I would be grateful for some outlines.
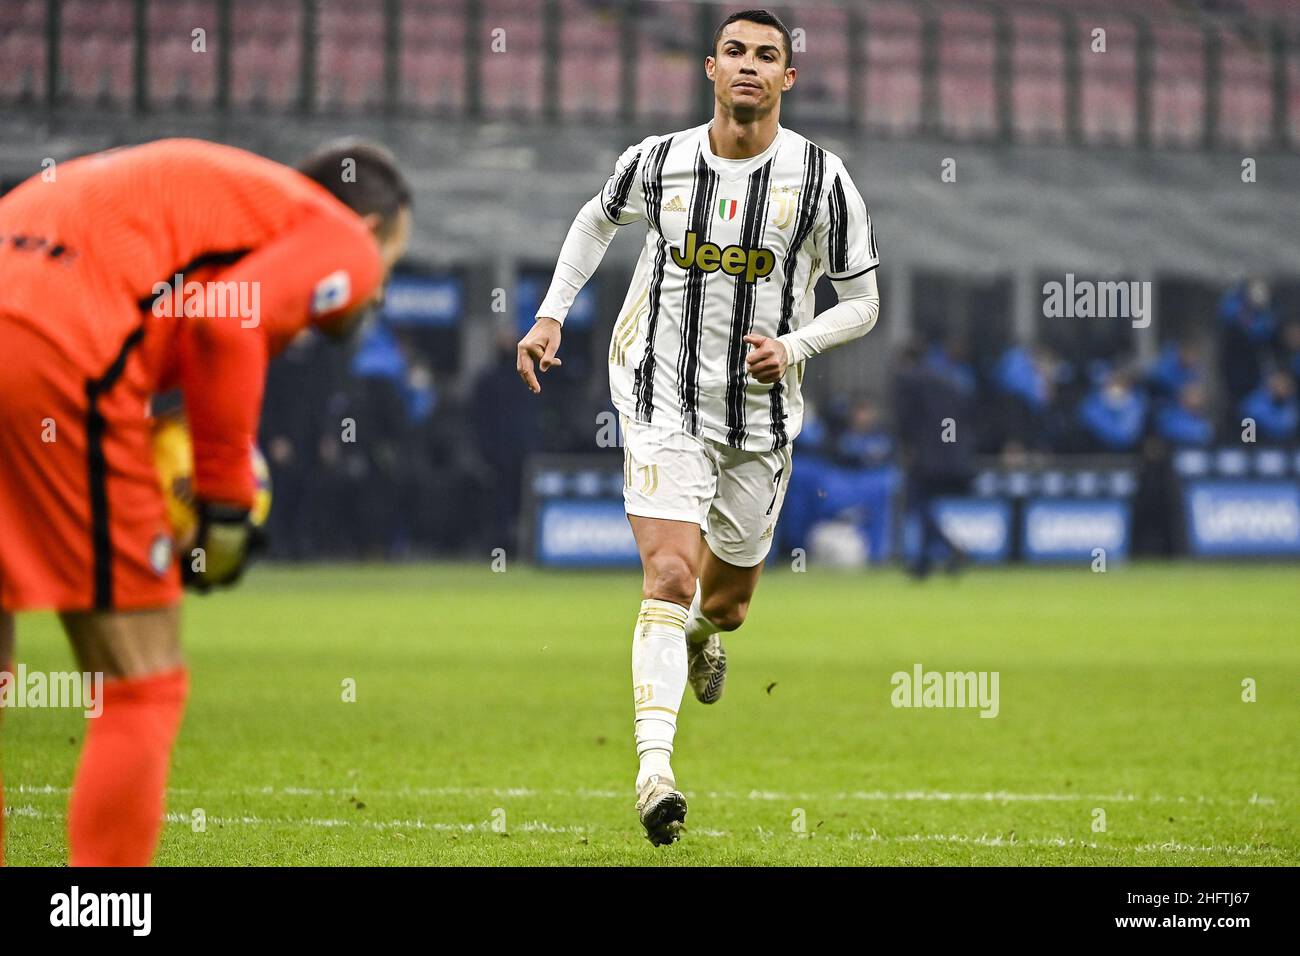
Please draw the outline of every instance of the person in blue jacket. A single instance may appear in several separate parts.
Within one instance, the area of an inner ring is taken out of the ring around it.
[[[1088,393],[1080,403],[1079,420],[1085,432],[1097,450],[1113,452],[1130,452],[1136,449],[1144,433],[1147,418],[1148,402],[1144,394],[1135,389],[1130,376],[1122,372],[1110,372],[1100,385]]]
[[[1153,398],[1162,399],[1177,399],[1184,387],[1190,383],[1202,381],[1202,350],[1199,340],[1187,339],[1181,341],[1167,343],[1158,357],[1147,370],[1146,383]]]
[[[1285,370],[1272,371],[1261,385],[1244,398],[1240,405],[1241,417],[1252,419],[1256,425],[1257,441],[1270,444],[1290,444],[1297,439],[1297,428],[1300,423],[1300,405],[1297,401],[1295,382]]]
[[[1163,406],[1155,415],[1154,432],[1175,448],[1207,448],[1214,440],[1214,430],[1213,425],[1206,413],[1205,389],[1197,380],[1184,384],[1178,393],[1178,400]]]

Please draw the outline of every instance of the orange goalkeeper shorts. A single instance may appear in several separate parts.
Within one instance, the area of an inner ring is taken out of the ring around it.
[[[179,570],[173,556],[172,538],[154,465],[148,409],[148,375],[141,366],[142,329],[125,338],[113,362],[96,369],[59,349],[24,320],[0,314],[0,607],[9,612],[41,608],[61,610],[126,610],[170,606],[180,598]]]

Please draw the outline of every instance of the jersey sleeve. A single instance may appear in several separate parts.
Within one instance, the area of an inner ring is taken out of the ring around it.
[[[865,203],[844,167],[839,163],[828,188],[826,198],[819,211],[819,217],[814,230],[814,240],[826,274],[835,282],[856,278],[877,267],[880,263],[872,221]]]
[[[640,185],[642,165],[653,137],[626,149],[616,162],[614,170],[599,196],[601,208],[605,215],[613,224],[621,226],[633,223],[645,217],[645,204],[644,195]]]
[[[329,209],[306,216],[291,229],[212,277],[210,282],[235,283],[255,306],[250,316],[185,318],[180,326],[176,372],[184,399],[194,450],[195,495],[203,499],[247,506],[253,501],[254,485],[248,454],[257,435],[267,364],[291,339],[308,326],[328,327],[330,322],[373,295],[382,278],[383,267],[375,241],[359,217],[353,222]]]
[[[260,288],[261,321],[266,327],[271,356],[279,353],[294,336],[309,326],[328,329],[335,320],[375,295],[383,276],[383,266],[377,242],[363,221],[349,212],[326,209],[308,215],[287,232],[229,269],[221,278],[256,282]]]
[[[569,230],[560,252],[550,286],[536,313],[536,318],[551,318],[563,324],[576,297],[599,265],[618,228],[596,209],[602,198],[597,196],[588,201],[580,210]]]
[[[259,327],[243,327],[238,319],[217,317],[183,318],[177,350],[177,371],[191,434],[194,457],[194,490],[197,498],[248,507],[253,503],[255,485],[249,453],[256,435],[269,353],[265,331]]]
[[[536,313],[536,318],[551,318],[563,324],[577,295],[599,265],[619,226],[631,224],[645,217],[645,201],[641,183],[641,165],[655,139],[651,137],[623,151],[603,189],[580,209],[567,234],[559,255],[551,283]]]

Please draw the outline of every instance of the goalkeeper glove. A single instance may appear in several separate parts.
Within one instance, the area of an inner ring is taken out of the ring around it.
[[[186,587],[205,593],[215,586],[231,586],[238,581],[249,563],[265,549],[265,535],[262,529],[253,525],[247,508],[205,501],[198,501],[198,528],[194,544],[187,560],[182,560],[182,578]]]

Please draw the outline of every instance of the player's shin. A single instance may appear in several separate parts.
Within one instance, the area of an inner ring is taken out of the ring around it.
[[[0,683],[12,682],[14,673],[13,666],[14,642],[14,616],[0,610]],[[0,742],[0,866],[4,866],[5,856],[4,794],[3,783],[3,746]],[[5,695],[0,694],[0,730],[2,730]]]
[[[670,764],[677,719],[687,679],[685,632],[688,609],[671,602],[649,599],[642,602],[634,633],[632,664],[635,704],[635,735],[640,766],[636,783],[638,790],[651,775],[673,778]]]
[[[189,673],[183,666],[138,677],[105,680],[102,691],[102,713],[87,718],[87,730],[69,809],[69,846],[72,866],[147,866],[152,860],[160,834],[165,806],[166,782],[171,753],[188,693]]]

